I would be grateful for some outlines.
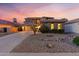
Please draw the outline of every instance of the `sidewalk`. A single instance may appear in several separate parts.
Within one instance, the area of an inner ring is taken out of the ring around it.
[[[2,37],[0,37],[0,53],[9,53],[13,48],[19,44],[27,37],[32,33],[30,32],[18,32],[20,33],[16,33]]]

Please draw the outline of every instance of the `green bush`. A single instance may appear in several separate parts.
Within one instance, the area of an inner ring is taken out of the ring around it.
[[[62,30],[57,30],[58,33],[64,33],[64,29],[60,29]]]
[[[78,36],[73,39],[73,43],[77,45],[78,47],[79,45],[79,37]]]
[[[46,26],[45,25],[41,26],[40,30],[39,28],[40,32],[45,33],[49,33],[50,29]]]
[[[58,30],[59,29],[55,29],[50,31],[53,33],[64,33],[64,29]]]

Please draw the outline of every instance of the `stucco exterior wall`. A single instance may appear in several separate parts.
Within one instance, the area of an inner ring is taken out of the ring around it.
[[[0,24],[0,28],[4,28],[5,27],[9,28],[13,26],[6,24]]]
[[[18,32],[17,27],[11,26],[13,25],[4,24],[0,24],[0,32],[4,32],[4,28],[8,29],[7,30],[7,32]]]

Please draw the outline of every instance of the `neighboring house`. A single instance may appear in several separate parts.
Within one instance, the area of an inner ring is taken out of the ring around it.
[[[19,25],[12,22],[0,19],[0,32],[17,32],[18,31],[17,28],[19,28],[15,25]]]
[[[79,19],[76,19],[69,21],[64,24],[65,28],[64,29],[66,33],[79,33]]]

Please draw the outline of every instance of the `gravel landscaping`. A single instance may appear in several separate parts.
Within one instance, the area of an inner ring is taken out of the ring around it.
[[[66,53],[70,52],[69,53],[79,52],[79,47],[72,43],[73,38],[77,36],[79,36],[79,34],[54,34],[50,33],[46,34],[40,34],[42,33],[35,35],[31,35],[22,42],[11,51],[11,52],[15,52],[22,53],[20,52],[25,53],[62,53],[60,52],[64,53],[68,52]]]

